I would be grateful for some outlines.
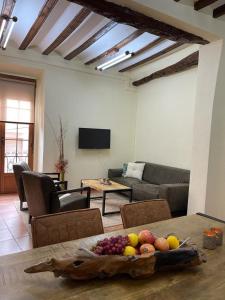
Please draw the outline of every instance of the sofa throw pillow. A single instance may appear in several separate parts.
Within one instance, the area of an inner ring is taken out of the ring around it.
[[[127,169],[128,163],[124,163],[123,165],[123,169],[122,176],[125,177]]]
[[[132,162],[128,163],[127,169],[125,177],[131,177],[136,178],[140,180],[142,180],[143,171],[145,166],[145,163],[130,163]]]

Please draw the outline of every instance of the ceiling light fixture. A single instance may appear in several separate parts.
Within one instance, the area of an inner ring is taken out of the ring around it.
[[[117,64],[119,64],[119,63],[124,61],[133,56],[133,53],[131,53],[128,51],[126,51],[126,52],[112,59],[107,62],[100,65],[96,67],[97,70],[102,71],[103,71]]]
[[[5,50],[12,32],[14,26],[18,19],[14,16],[15,17],[10,17],[6,15],[3,15],[1,16],[2,22],[0,30],[0,47],[4,50]],[[7,28],[7,22],[11,22],[8,31]]]

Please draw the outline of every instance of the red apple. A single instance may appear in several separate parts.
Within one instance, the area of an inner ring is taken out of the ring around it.
[[[168,251],[169,249],[169,244],[167,240],[165,238],[161,237],[156,239],[154,244],[155,248],[161,251]]]
[[[150,254],[156,251],[155,250],[155,249],[153,245],[151,244],[144,244],[142,245],[141,245],[140,249],[140,253],[143,254]]]
[[[149,244],[154,244],[155,240],[155,238],[153,234],[148,230],[144,230],[140,231],[140,232],[138,236],[139,242],[142,244],[146,243]]]

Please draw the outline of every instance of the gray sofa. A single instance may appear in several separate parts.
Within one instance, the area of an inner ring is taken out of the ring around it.
[[[112,180],[119,183],[133,188],[133,199],[137,201],[139,200],[162,199],[167,199],[173,216],[177,216],[186,214],[187,209],[188,195],[189,185],[190,171],[188,170],[155,164],[146,162],[143,173],[142,180],[134,178],[122,176],[123,169],[108,169],[108,177]]]

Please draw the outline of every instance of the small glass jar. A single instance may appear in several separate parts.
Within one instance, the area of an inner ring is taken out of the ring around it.
[[[216,248],[217,244],[217,240],[216,233],[210,230],[205,230],[203,233],[203,248],[211,250],[214,250]]]
[[[220,246],[223,244],[223,230],[220,228],[216,227],[212,227],[211,230],[213,232],[216,234],[217,245]]]

